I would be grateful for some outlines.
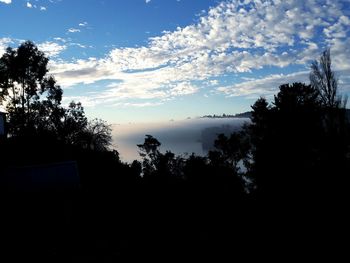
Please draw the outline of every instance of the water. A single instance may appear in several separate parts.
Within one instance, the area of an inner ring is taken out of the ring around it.
[[[223,133],[228,134],[241,128],[243,124],[249,122],[249,119],[245,118],[225,118],[221,119],[205,118],[199,118],[195,119],[192,119],[180,121],[172,121],[160,123],[136,123],[113,125],[113,144],[120,154],[122,161],[130,162],[136,159],[140,160],[137,144],[143,144],[146,133],[156,138],[162,143],[160,149],[163,152],[170,150],[176,154],[189,154],[194,153],[198,155],[206,155],[209,149],[213,148],[213,143],[218,134]]]

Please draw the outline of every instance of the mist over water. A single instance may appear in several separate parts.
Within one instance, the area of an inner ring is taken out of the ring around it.
[[[250,119],[246,118],[198,118],[194,119],[191,119],[179,121],[173,121],[158,123],[140,123],[118,124],[113,125],[113,146],[117,149],[120,154],[122,161],[130,162],[136,159],[140,160],[137,144],[143,144],[146,133],[156,138],[161,142],[161,151],[164,152],[168,149],[176,154],[189,154],[194,153],[198,155],[206,155],[209,149],[211,149],[217,134],[223,133],[228,134],[238,130],[242,127],[244,123],[250,122]]]

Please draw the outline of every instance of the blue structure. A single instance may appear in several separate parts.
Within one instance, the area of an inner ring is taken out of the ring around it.
[[[0,112],[0,137],[6,137],[6,131],[5,127],[6,121],[6,114],[4,112]]]
[[[43,164],[41,165],[37,165],[14,167],[9,167],[3,171],[5,173],[0,178],[1,185],[9,192],[61,192],[78,190],[80,186],[80,181],[77,164],[75,161],[67,161],[67,162]]]

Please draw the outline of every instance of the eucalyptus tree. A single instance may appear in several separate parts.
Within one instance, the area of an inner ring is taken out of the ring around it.
[[[8,113],[11,134],[16,135],[26,133],[44,124],[45,118],[48,119],[53,113],[58,114],[57,107],[60,105],[62,97],[62,89],[57,85],[55,80],[52,76],[48,75],[48,59],[42,51],[40,51],[34,43],[30,41],[26,41],[16,49],[9,47],[0,59],[0,102],[5,106]]]

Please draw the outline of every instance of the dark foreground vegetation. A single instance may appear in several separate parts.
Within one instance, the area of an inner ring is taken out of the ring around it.
[[[158,259],[167,262],[171,260],[208,260],[218,262],[255,256],[287,259],[305,252],[309,254],[323,254],[330,250],[333,244],[338,254],[345,249],[345,243],[337,242],[345,233],[350,159],[349,150],[349,122],[346,112],[346,99],[339,96],[336,78],[332,70],[329,50],[325,51],[319,61],[312,64],[310,76],[311,85],[300,83],[282,85],[270,104],[263,98],[258,99],[252,107],[251,123],[240,131],[229,136],[219,135],[215,143],[216,150],[210,151],[208,156],[176,156],[170,151],[162,154],[159,150],[160,142],[150,135],[146,135],[144,143],[138,145],[143,161],[129,164],[121,162],[117,151],[110,149],[111,129],[103,120],[88,120],[80,103],[71,102],[68,108],[61,106],[62,90],[47,72],[48,59],[30,42],[26,42],[16,49],[10,49],[0,58],[0,98],[7,109],[6,135],[0,139],[1,243],[1,262],[22,262],[30,260],[48,262],[109,262]],[[32,180],[25,186],[11,180],[12,176],[31,174],[32,178],[56,172],[46,167],[59,167],[69,179],[58,185],[48,179],[39,188]],[[74,175],[79,177],[79,184],[75,184]]]

